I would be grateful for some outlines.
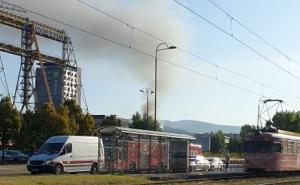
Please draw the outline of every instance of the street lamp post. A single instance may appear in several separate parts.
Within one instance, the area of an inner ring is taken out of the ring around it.
[[[145,88],[142,90],[140,90],[140,92],[145,93],[147,98],[147,102],[146,105],[147,103],[146,107],[147,105],[146,109],[147,123],[147,129],[149,126],[149,102],[148,104],[149,100],[149,95],[150,95],[155,92],[153,91],[149,88]]]
[[[157,45],[155,52],[155,103],[154,118],[155,124],[157,120],[157,95],[158,93],[157,88],[157,69],[158,53],[159,51],[171,49],[176,49],[176,46],[168,46],[168,44],[166,43],[161,43]],[[161,46],[163,45],[166,47],[164,48],[159,49],[160,45]]]

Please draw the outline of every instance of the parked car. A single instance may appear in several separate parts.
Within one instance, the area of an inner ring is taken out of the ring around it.
[[[6,162],[10,162],[14,160],[13,159],[11,155],[5,150],[4,154],[5,160]],[[2,163],[2,158],[3,152],[1,149],[0,154],[0,160]]]
[[[5,152],[11,156],[13,161],[16,162],[27,162],[29,158],[29,156],[25,154],[18,150],[8,150]]]
[[[210,168],[210,164],[208,160],[203,156],[197,155],[198,156],[194,156],[190,157],[190,170],[193,171],[201,170],[208,171]]]
[[[224,164],[222,160],[220,158],[216,157],[208,157],[207,159],[210,163],[210,170],[213,170],[218,169],[222,171],[223,169],[224,171]]]

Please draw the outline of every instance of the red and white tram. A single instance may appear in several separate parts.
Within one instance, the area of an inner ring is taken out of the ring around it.
[[[244,149],[245,157],[245,171],[249,171],[256,172],[260,171],[269,172],[279,172],[300,171],[300,134],[295,133],[281,130],[271,131],[254,131],[246,135],[245,140],[245,145]]]

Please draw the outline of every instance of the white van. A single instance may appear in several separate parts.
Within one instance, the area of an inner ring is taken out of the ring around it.
[[[61,174],[64,172],[71,172],[69,173],[88,171],[94,174],[98,172],[104,165],[104,151],[102,139],[97,137],[83,136],[53,136],[47,140],[33,156],[28,160],[27,169],[32,174],[36,174],[42,172],[53,172],[56,174]]]

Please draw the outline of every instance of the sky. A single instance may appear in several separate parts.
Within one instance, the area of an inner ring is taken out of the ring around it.
[[[300,32],[299,20],[300,14],[300,2],[296,0],[253,0],[243,1],[233,0],[229,1],[219,0],[213,0],[231,15],[270,43],[298,63],[294,63],[260,40],[218,9],[208,0],[177,0],[212,22],[260,53],[259,55],[198,17],[185,9],[173,0],[113,0],[109,1],[101,0],[89,0],[83,1],[129,24],[126,25],[85,5],[77,0],[53,1],[39,0],[6,0],[25,8],[73,25],[101,36],[123,44],[123,46],[95,37],[58,23],[30,13],[15,13],[64,30],[71,36],[78,64],[82,69],[82,80],[90,114],[113,114],[123,118],[129,118],[137,111],[143,111],[146,103],[146,96],[139,91],[144,88],[154,89],[154,58],[138,53],[132,49],[138,49],[151,55],[155,55],[155,48],[161,41],[144,34],[141,30],[157,37],[171,45],[176,45],[178,49],[160,51],[158,63],[158,100],[157,115],[159,120],[196,120],[228,125],[256,124],[257,116],[258,100],[262,96],[284,100],[283,110],[299,110],[299,102],[300,80],[291,75],[300,76],[300,58],[299,54]],[[7,77],[10,91],[14,92],[16,84],[20,62],[20,57],[0,52]],[[20,31],[0,25],[0,41],[20,45]],[[61,45],[53,41],[39,38],[42,52],[56,56],[61,56]],[[154,95],[150,95],[150,113],[153,114],[153,107]],[[259,84],[241,77],[243,75],[262,83],[266,85]],[[210,61],[213,65],[203,62],[200,57]],[[223,67],[240,74],[235,76]],[[0,92],[4,88],[0,86]],[[187,53],[192,53],[195,57]]]

